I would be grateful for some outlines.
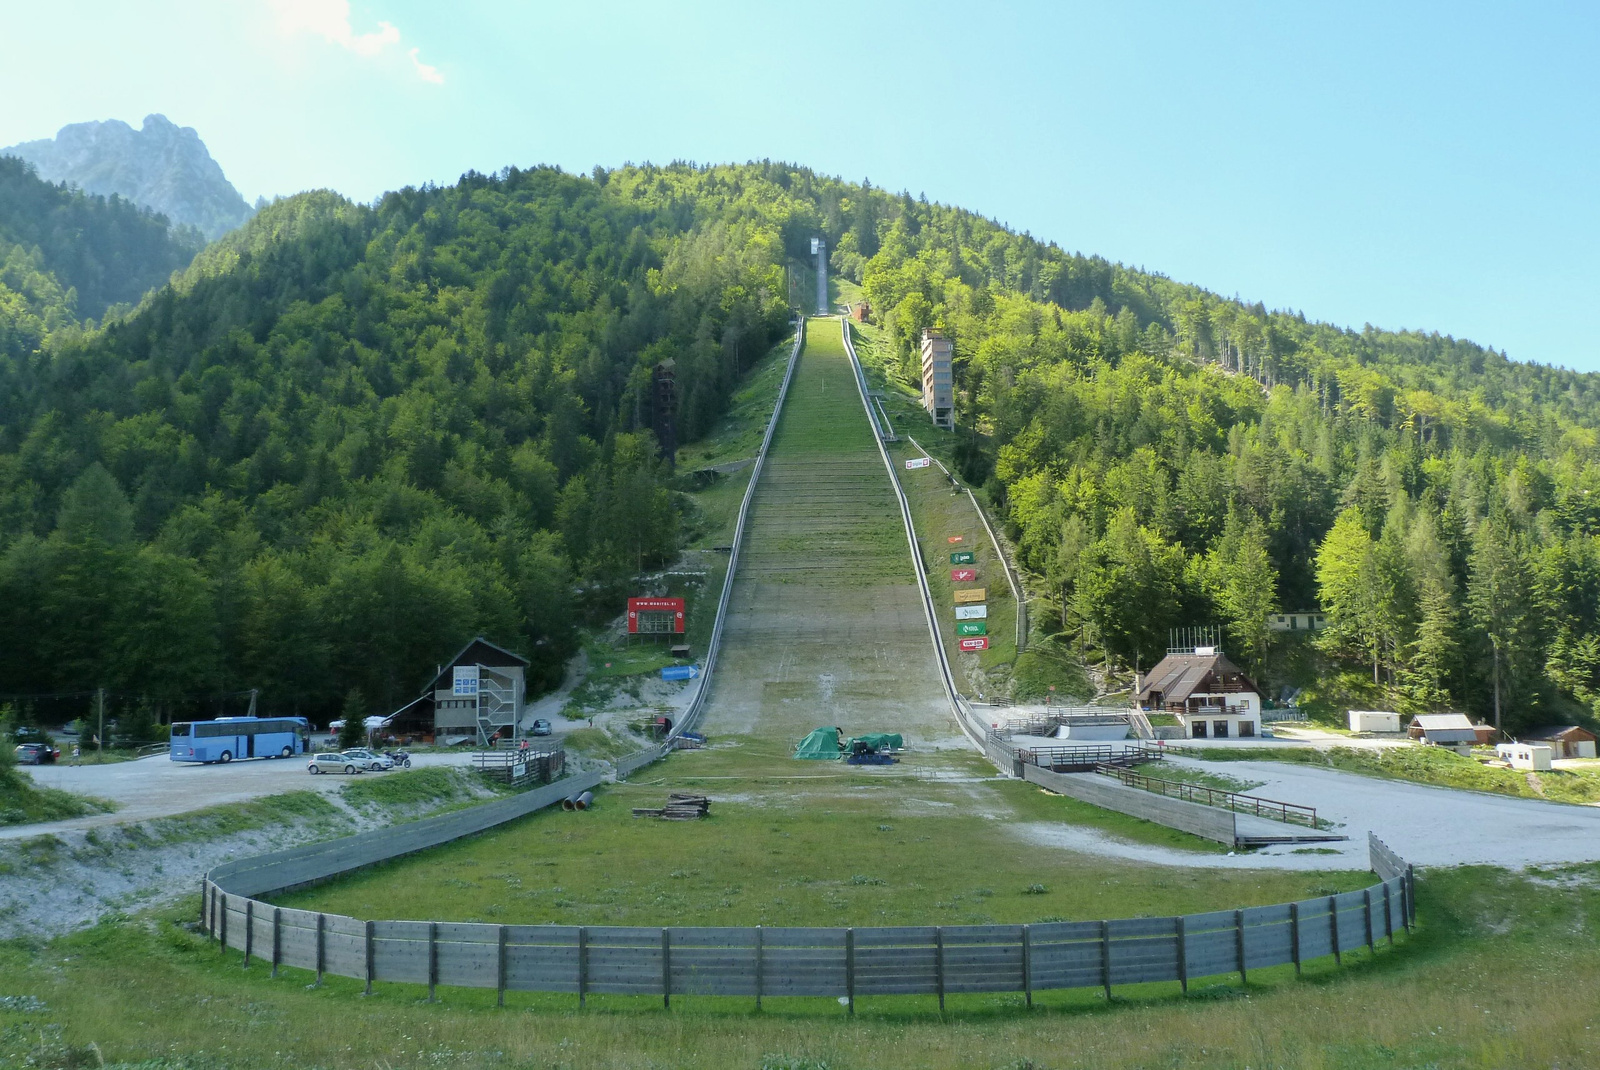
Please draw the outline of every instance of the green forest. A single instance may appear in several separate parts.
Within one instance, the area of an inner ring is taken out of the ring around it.
[[[939,328],[955,339],[960,465],[1001,516],[1051,608],[1042,624],[1049,637],[1122,674],[1153,664],[1174,626],[1220,624],[1233,655],[1270,682],[1413,710],[1459,709],[1514,724],[1591,716],[1600,698],[1600,498],[1600,380],[1434,334],[1343,330],[1061,249],[959,209],[762,161],[740,166],[637,166],[577,176],[548,168],[465,175],[455,186],[400,189],[365,207],[324,191],[281,200],[203,252],[159,219],[0,169],[5,182],[32,190],[0,214],[0,490],[0,692],[34,695],[105,687],[166,714],[204,707],[207,697],[258,687],[267,709],[331,717],[353,685],[373,710],[393,708],[463,641],[480,632],[531,657],[536,682],[555,682],[583,624],[611,616],[629,578],[673,559],[686,506],[651,431],[651,368],[675,361],[680,442],[711,431],[743,371],[788,331],[810,237],[827,237],[836,271],[860,285],[910,379],[921,329]],[[1318,607],[1330,622],[1312,649],[1283,654],[1265,628],[1269,613]]]

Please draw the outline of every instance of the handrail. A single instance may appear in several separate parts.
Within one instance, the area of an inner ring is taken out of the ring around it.
[[[1159,779],[1109,764],[1095,766],[1095,772],[1113,777],[1126,785],[1162,795],[1292,824],[1298,824],[1315,829],[1319,827],[1314,807],[1268,799],[1194,784]]]

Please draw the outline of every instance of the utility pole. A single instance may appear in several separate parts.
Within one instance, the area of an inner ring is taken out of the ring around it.
[[[249,707],[247,712],[247,716],[252,717],[256,717],[258,689],[253,687],[250,691],[250,696]]]
[[[104,687],[97,689],[98,730],[96,739],[97,749],[97,755],[103,756],[104,734]]]

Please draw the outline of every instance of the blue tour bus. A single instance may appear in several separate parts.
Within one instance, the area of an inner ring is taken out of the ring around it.
[[[260,718],[256,717],[227,717],[214,720],[171,724],[170,759],[181,762],[226,763],[238,758],[264,757],[286,758],[309,751],[310,725],[307,719],[299,717]]]

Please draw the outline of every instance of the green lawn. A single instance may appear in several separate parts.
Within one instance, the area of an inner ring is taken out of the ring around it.
[[[1183,753],[1211,761],[1266,760],[1323,766],[1360,774],[1470,790],[1580,804],[1600,802],[1600,770],[1564,770],[1533,773],[1486,765],[1441,747],[1414,746],[1377,749],[1338,747],[1322,750],[1310,747],[1276,748],[1184,748]]]
[[[0,766],[0,825],[16,825],[63,820],[90,814],[112,812],[117,807],[110,801],[37,786],[24,770]]]

